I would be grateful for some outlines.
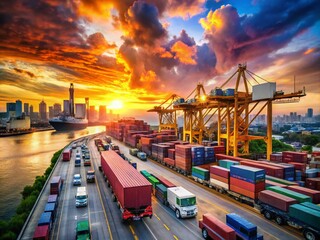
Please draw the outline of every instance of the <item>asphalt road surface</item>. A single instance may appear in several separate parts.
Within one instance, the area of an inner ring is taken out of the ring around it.
[[[182,186],[191,192],[196,195],[199,213],[195,218],[185,219],[177,219],[174,212],[169,208],[158,201],[154,196],[152,197],[153,217],[127,223],[122,223],[120,210],[118,208],[116,203],[112,201],[110,188],[108,188],[102,174],[98,169],[100,162],[100,155],[96,148],[92,139],[84,138],[79,144],[86,142],[90,150],[91,162],[91,166],[83,166],[83,160],[80,167],[74,167],[75,151],[81,151],[80,147],[74,151],[70,162],[59,162],[54,172],[53,176],[60,175],[64,180],[63,189],[59,201],[57,213],[51,233],[51,239],[76,239],[76,234],[75,230],[77,220],[84,219],[89,219],[91,230],[91,239],[115,239],[119,240],[136,239],[144,239],[148,240],[153,239],[163,240],[176,239],[191,240],[202,239],[201,232],[198,226],[198,221],[202,218],[202,214],[209,212],[224,222],[226,213],[235,212],[258,226],[258,232],[264,235],[264,239],[303,239],[302,235],[291,228],[279,226],[265,219],[259,212],[255,211],[250,207],[244,204],[239,203],[229,197],[219,193],[188,178],[154,161],[150,160],[144,162],[135,157],[129,155],[129,148],[122,143],[115,140],[112,141],[119,146],[121,151],[128,157],[137,163],[139,171],[144,169],[151,173],[157,174],[162,176],[178,186]],[[49,193],[49,187],[47,186],[32,217],[22,238],[20,239],[32,239],[33,233],[47,200]],[[73,186],[73,175],[80,172],[82,179],[82,186],[87,186],[88,198],[88,207],[75,208],[75,198],[77,186]],[[95,169],[96,180],[95,183],[86,183],[86,171],[90,169]]]

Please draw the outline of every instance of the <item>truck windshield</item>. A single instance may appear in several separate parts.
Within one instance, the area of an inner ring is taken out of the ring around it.
[[[193,197],[189,198],[181,199],[181,207],[183,207],[192,206],[196,204],[196,197]]]
[[[85,195],[80,195],[75,198],[77,199],[86,199],[88,197]]]

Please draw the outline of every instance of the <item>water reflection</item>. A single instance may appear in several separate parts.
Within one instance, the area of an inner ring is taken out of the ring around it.
[[[70,143],[71,140],[90,134],[93,134],[105,131],[105,126],[93,126],[84,130],[69,132],[62,132],[50,131],[36,132],[24,135],[0,138],[0,203],[0,219],[3,220],[8,219],[14,214],[15,210],[21,199],[20,193],[26,185],[33,184],[35,177],[44,173],[44,172],[50,164],[51,158],[54,153]]]

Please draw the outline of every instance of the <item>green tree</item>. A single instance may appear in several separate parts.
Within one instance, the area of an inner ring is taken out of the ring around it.
[[[27,187],[26,185],[21,193],[23,198],[24,199],[31,195],[31,194],[33,190],[33,186],[29,185],[27,185]]]
[[[302,135],[301,140],[302,143],[306,145],[314,146],[320,142],[320,137],[317,135]]]
[[[17,236],[14,232],[10,231],[6,231],[3,235],[0,236],[0,239],[3,240],[14,240],[18,237]]]
[[[31,210],[33,206],[36,201],[37,197],[33,195],[28,196],[26,199],[24,199],[22,200],[18,207],[16,211],[17,213],[18,214],[29,213]]]
[[[312,153],[312,146],[308,145],[306,145],[302,147],[301,150],[303,151],[307,151],[308,153]]]

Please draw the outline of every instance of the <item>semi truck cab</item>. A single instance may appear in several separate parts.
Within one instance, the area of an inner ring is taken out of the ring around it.
[[[88,220],[82,220],[77,222],[76,231],[76,239],[79,240],[91,240],[90,225]]]
[[[167,193],[168,203],[170,207],[174,210],[177,218],[181,218],[194,217],[198,214],[198,209],[196,205],[196,196],[182,187],[173,187],[167,189]]]
[[[80,207],[85,206],[83,207],[87,206],[87,202],[88,196],[86,191],[86,187],[78,187],[77,190],[76,197],[75,195],[76,203],[76,207]]]

